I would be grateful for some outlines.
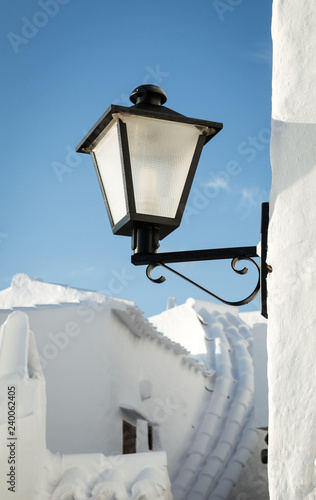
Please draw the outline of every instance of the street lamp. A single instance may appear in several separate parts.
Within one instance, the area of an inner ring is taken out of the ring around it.
[[[233,271],[244,275],[249,269],[236,270],[236,263],[241,260],[249,260],[260,270],[253,258],[258,256],[256,247],[248,247],[158,254],[159,242],[177,228],[180,224],[202,149],[224,126],[220,123],[186,117],[164,106],[167,98],[163,90],[153,85],[142,85],[134,90],[129,98],[134,105],[130,107],[111,105],[80,143],[77,147],[77,152],[91,154],[107,210],[113,233],[132,237],[132,263],[136,265],[147,265],[147,275],[153,282],[162,283],[166,278],[152,279],[151,272],[157,265],[162,266],[179,275],[223,302],[234,305],[240,305],[250,302],[258,293],[260,286],[260,277],[254,291],[242,301],[230,302],[220,298],[167,266],[166,263],[202,260],[231,259]],[[266,223],[267,227],[267,204],[264,205]]]

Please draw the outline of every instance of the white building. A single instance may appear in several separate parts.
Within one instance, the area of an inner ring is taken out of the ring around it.
[[[98,293],[82,291],[58,285],[50,285],[23,275],[16,275],[9,289],[0,292],[0,324],[4,323],[12,311],[22,311],[27,315],[30,329],[34,335],[46,383],[47,403],[47,447],[51,452],[63,454],[63,468],[50,460],[47,469],[56,479],[46,497],[58,500],[63,492],[70,491],[77,473],[90,495],[93,489],[87,478],[89,467],[97,461],[99,473],[107,457],[116,457],[115,473],[126,476],[125,468],[118,472],[120,457],[136,472],[132,480],[124,482],[124,498],[134,498],[131,487],[138,475],[152,463],[152,470],[163,470],[167,464],[174,499],[231,499],[241,492],[259,500],[267,499],[266,466],[260,462],[260,450],[266,447],[264,441],[265,431],[256,431],[256,426],[267,427],[263,411],[259,425],[254,422],[254,383],[252,353],[252,330],[239,316],[237,310],[208,302],[189,300],[182,306],[171,308],[148,322],[131,302],[106,297]],[[109,478],[98,483],[95,499],[113,498],[104,494]],[[17,376],[23,379],[26,365],[19,361]],[[165,491],[163,498],[169,498],[168,476],[163,476]],[[37,355],[33,345],[29,355],[29,365],[35,362]],[[45,402],[42,397],[42,418],[45,426]],[[260,395],[264,394],[264,384],[260,383]]]
[[[272,171],[272,186],[270,198],[270,219],[268,249],[268,263],[274,268],[268,279],[268,342],[269,404],[270,419],[269,428],[269,484],[271,500],[316,499],[316,444],[315,439],[316,415],[315,380],[316,324],[315,300],[316,280],[315,253],[316,231],[315,217],[316,211],[316,87],[315,83],[316,67],[316,3],[310,0],[292,1],[274,0],[272,26],[273,48],[272,115],[271,159]]]

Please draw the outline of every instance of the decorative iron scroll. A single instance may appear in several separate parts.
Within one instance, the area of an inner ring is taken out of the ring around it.
[[[168,270],[187,281],[208,294],[225,304],[235,306],[239,306],[247,304],[253,300],[257,295],[260,289],[260,269],[257,263],[250,257],[245,256],[243,257],[239,256],[232,259],[231,264],[233,271],[241,275],[248,274],[248,268],[246,267],[240,270],[236,269],[236,265],[243,260],[247,260],[254,264],[258,272],[258,281],[255,288],[252,293],[242,300],[238,301],[228,301],[220,297],[183,275],[177,271],[171,268],[162,262],[153,263],[148,265],[146,270],[146,274],[149,279],[154,283],[163,283],[166,279],[163,275],[156,279],[152,278],[151,274],[154,269],[159,266],[163,267]]]

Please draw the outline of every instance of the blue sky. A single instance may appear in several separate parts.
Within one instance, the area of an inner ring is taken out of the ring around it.
[[[185,115],[224,123],[223,130],[204,148],[181,227],[160,243],[162,251],[256,245],[260,237],[260,209],[262,201],[268,201],[271,179],[269,152],[272,56],[270,31],[272,0],[185,0],[181,1],[119,0],[16,0],[8,4],[1,17],[2,111],[3,138],[0,192],[1,199],[0,240],[1,269],[0,290],[9,287],[14,274],[22,272],[49,282],[67,284],[75,287],[96,290],[133,301],[149,316],[163,311],[169,296],[175,296],[179,304],[189,297],[207,299],[207,295],[166,272],[166,283],[159,285],[149,282],[145,275],[145,268],[131,266],[130,238],[113,236],[90,156],[74,153],[76,145],[111,103],[129,105],[128,96],[136,86],[146,83],[160,85],[168,96],[167,106]],[[240,277],[231,271],[229,262],[181,264],[176,268],[227,300],[238,300],[249,293],[256,279],[254,273]],[[260,309],[258,299],[242,310]]]

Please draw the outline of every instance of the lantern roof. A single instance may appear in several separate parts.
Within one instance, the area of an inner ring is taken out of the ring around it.
[[[222,123],[198,119],[187,117],[163,105],[167,101],[167,97],[163,90],[156,86],[152,85],[143,85],[134,89],[130,96],[130,101],[135,104],[129,107],[112,104],[90,130],[78,145],[76,151],[82,153],[90,153],[90,147],[102,132],[109,124],[112,120],[114,115],[121,113],[125,113],[135,115],[151,118],[183,123],[205,127],[207,132],[205,143],[212,139],[223,127]]]
[[[119,235],[132,236],[133,246],[138,252],[150,247],[154,252],[158,247],[158,240],[162,239],[179,226],[203,146],[222,129],[222,123],[187,117],[165,106],[167,97],[163,90],[154,85],[141,85],[132,91],[130,98],[133,105],[129,107],[112,104],[101,117],[77,146],[77,152],[91,154],[108,214],[113,233]]]

